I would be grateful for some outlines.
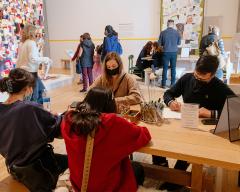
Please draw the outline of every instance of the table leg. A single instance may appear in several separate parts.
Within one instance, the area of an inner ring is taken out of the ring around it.
[[[192,164],[192,169],[191,184],[191,191],[194,192],[200,192],[202,191],[203,179],[203,165],[196,164]]]

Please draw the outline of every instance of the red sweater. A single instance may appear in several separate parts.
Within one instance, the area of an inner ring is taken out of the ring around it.
[[[129,122],[124,119],[119,117],[115,114],[102,114],[101,119],[102,123],[99,126],[95,136],[93,153],[90,173],[88,187],[88,192],[137,192],[137,186],[135,178],[128,155],[147,144],[152,139],[147,128],[138,126]],[[75,190],[79,192],[81,188],[84,158],[86,143],[86,137],[82,136],[78,136],[70,133],[70,121],[63,120],[61,127],[62,135],[65,141],[68,155],[68,161],[70,172],[70,179]]]

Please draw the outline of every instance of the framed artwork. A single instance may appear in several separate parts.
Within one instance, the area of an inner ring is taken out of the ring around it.
[[[178,30],[181,36],[181,46],[179,47],[187,47],[191,49],[190,54],[198,54],[199,43],[201,39],[203,28],[204,6],[205,1],[203,0],[162,0],[161,5],[161,31],[165,30],[167,27],[167,21],[170,19],[174,20],[175,25],[175,29]]]

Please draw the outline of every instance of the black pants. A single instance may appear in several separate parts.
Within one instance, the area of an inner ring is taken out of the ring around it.
[[[20,166],[14,165],[10,168],[10,172],[13,177],[17,180],[22,183],[32,192],[51,192],[56,186],[58,180],[58,176],[65,171],[68,167],[68,162],[67,155],[55,154],[53,152],[51,148],[47,148],[41,155],[41,156],[33,161],[26,165],[22,165]]]
[[[153,155],[152,157],[152,161],[154,165],[158,165],[168,167],[168,163],[166,159],[166,157],[156,156]],[[189,164],[187,161],[177,160],[176,165],[175,163],[174,169],[182,170],[186,170],[188,168]]]
[[[132,166],[134,173],[136,181],[138,186],[140,185],[144,185],[143,184],[145,177],[143,166],[139,163],[137,162],[131,161]]]

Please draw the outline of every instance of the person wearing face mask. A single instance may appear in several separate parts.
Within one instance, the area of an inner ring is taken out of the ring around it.
[[[165,92],[163,98],[165,103],[171,110],[176,111],[181,111],[181,103],[177,102],[175,98],[182,96],[184,103],[194,103],[199,104],[199,117],[210,118],[219,118],[227,96],[230,95],[235,95],[233,91],[225,84],[215,76],[219,63],[217,56],[201,56],[197,61],[194,73],[188,73],[181,77],[174,86],[173,86]],[[159,165],[168,166],[166,158],[164,157],[153,156],[153,164]],[[178,160],[174,167],[175,169],[186,170],[190,164],[187,161]],[[182,187],[178,185],[169,183],[165,183],[159,188],[162,190],[176,190]]]
[[[42,108],[42,106],[34,102],[30,102],[35,80],[34,76],[29,72],[21,68],[17,68],[10,71],[9,77],[4,78],[0,80],[0,92],[7,92],[10,96],[4,103],[0,103],[0,154],[5,158],[6,164],[10,174],[17,180],[25,185],[29,190],[38,192],[42,191],[51,192],[56,186],[59,174],[60,174],[66,170],[68,166],[67,155],[54,154],[53,148],[48,142],[52,142],[55,137],[60,137],[60,132],[61,116],[54,115]]]
[[[93,84],[92,87],[101,87],[111,89],[113,92],[117,105],[121,103],[125,103],[129,105],[133,105],[138,104],[142,102],[142,98],[140,92],[137,82],[132,77],[132,76],[123,71],[123,64],[121,59],[118,54],[114,52],[109,52],[106,56],[104,61],[103,74],[96,79]]]

